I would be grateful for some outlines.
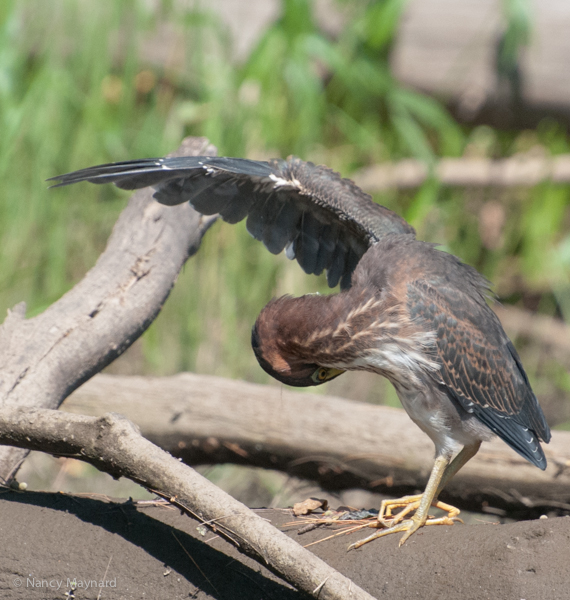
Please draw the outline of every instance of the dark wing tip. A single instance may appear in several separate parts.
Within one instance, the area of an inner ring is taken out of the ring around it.
[[[545,470],[547,466],[547,461],[543,450],[540,443],[540,438],[536,432],[531,429],[520,424],[515,417],[504,416],[499,414],[494,410],[481,408],[478,407],[474,412],[477,418],[521,456],[542,470]]]
[[[121,189],[133,190],[155,185],[163,181],[176,178],[179,174],[172,162],[176,160],[176,156],[171,158],[159,158],[143,159],[114,163],[109,163],[86,168],[47,179],[47,181],[56,181],[60,182],[49,187],[61,187],[85,181],[97,184],[113,183]],[[201,158],[207,159],[209,157],[183,157],[189,160]]]

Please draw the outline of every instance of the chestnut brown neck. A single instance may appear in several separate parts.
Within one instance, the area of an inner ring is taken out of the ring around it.
[[[340,361],[349,362],[357,357],[374,339],[374,328],[370,326],[377,321],[382,313],[379,297],[362,288],[358,289],[352,288],[344,292],[328,296],[308,295],[297,298],[285,296],[272,301],[262,310],[256,322],[255,331],[259,346],[256,354],[272,365],[274,369],[286,371],[298,369],[307,364],[325,366],[336,366]]]

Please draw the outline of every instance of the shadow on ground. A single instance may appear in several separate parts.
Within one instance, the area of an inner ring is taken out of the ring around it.
[[[305,598],[256,562],[242,556],[229,544],[171,506],[153,506],[58,494],[6,491],[1,494],[0,526],[3,542],[0,554],[0,594],[4,599],[115,599],[168,598],[172,600],[187,598],[235,600],[289,600]],[[387,537],[348,554],[345,548],[361,534],[342,536],[311,546],[311,550],[376,597],[394,600],[420,597],[426,600],[444,598],[480,599],[484,598],[567,599],[570,595],[570,575],[566,566],[570,552],[570,516],[502,525],[476,525],[426,528],[413,536],[401,549],[396,536]],[[330,529],[316,529],[301,536],[296,535],[300,524],[288,533],[304,545],[331,535]],[[260,514],[279,527],[294,519],[288,510],[261,510]]]

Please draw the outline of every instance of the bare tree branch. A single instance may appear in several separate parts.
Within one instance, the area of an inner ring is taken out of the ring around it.
[[[190,468],[142,437],[132,423],[121,415],[107,414],[99,418],[82,416],[45,409],[32,408],[25,410],[3,407],[0,411],[0,443],[30,450],[37,450],[58,455],[62,454],[83,460],[116,477],[124,476],[153,490],[157,490],[231,542],[243,553],[252,557],[299,589],[319,599],[344,600],[349,598],[369,600],[373,597],[263,519]]]
[[[366,191],[372,193],[390,189],[407,189],[421,186],[431,176],[435,177],[442,185],[482,187],[486,186],[501,187],[524,186],[531,187],[543,181],[549,180],[556,183],[570,183],[570,155],[546,156],[537,156],[529,153],[498,160],[482,158],[444,158],[438,161],[431,172],[427,164],[419,160],[407,159],[394,163],[385,163],[368,167],[353,174],[354,181]]]
[[[404,411],[331,397],[295,392],[277,386],[265,386],[184,372],[172,377],[127,377],[99,374],[80,388],[63,404],[63,409],[83,414],[99,415],[118,408],[140,427],[144,436],[189,464],[233,462],[283,470],[295,475],[316,480],[327,489],[342,489],[359,486],[394,495],[413,492],[424,485],[433,461],[433,444],[410,420]],[[498,439],[484,445],[478,455],[464,467],[448,485],[447,498],[469,508],[480,510],[483,503],[532,515],[548,506],[570,509],[570,432],[553,432],[553,440],[544,448],[550,463],[545,473],[531,465]]]
[[[31,319],[25,320],[25,304],[20,304],[11,311],[0,329],[0,405],[7,406],[57,408],[68,394],[112,361],[137,339],[156,317],[167,297],[184,262],[197,251],[203,235],[214,219],[200,216],[188,203],[173,207],[162,206],[152,199],[152,189],[143,189],[134,194],[116,224],[105,251],[80,283],[41,314]],[[0,477],[6,481],[11,479],[26,455],[26,451],[2,448],[0,452]],[[176,154],[185,155],[215,154],[215,149],[203,138],[187,138]]]

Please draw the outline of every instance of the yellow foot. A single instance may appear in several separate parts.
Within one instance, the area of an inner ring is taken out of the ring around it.
[[[405,516],[419,507],[422,495],[404,497],[396,500],[386,500],[382,502],[377,521],[369,526],[380,529],[372,535],[349,546],[349,550],[358,548],[377,538],[399,532],[405,532],[399,543],[399,547],[416,531],[422,526],[433,525],[452,525],[456,522],[464,522],[457,516],[461,513],[457,508],[439,501],[432,502],[432,506],[448,512],[447,516],[436,518],[428,516],[424,518],[416,514],[411,519],[403,520]],[[393,516],[392,509],[404,507],[400,512]]]
[[[385,527],[391,527],[402,521],[410,513],[418,509],[423,495],[422,493],[417,495],[407,496],[397,499],[391,499],[382,501],[377,520],[379,524]],[[440,501],[433,501],[431,506],[438,508],[448,513],[447,518],[462,521],[456,517],[461,513],[457,508]],[[393,510],[399,508],[404,508],[394,516]],[[428,520],[434,519],[428,517]]]
[[[379,524],[387,528],[391,527],[402,521],[410,512],[417,510],[423,495],[419,494],[417,495],[407,496],[397,499],[390,499],[382,501],[377,519]],[[404,508],[400,512],[393,516],[393,509]]]

